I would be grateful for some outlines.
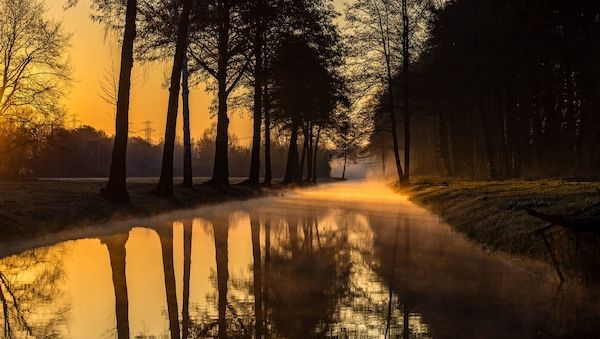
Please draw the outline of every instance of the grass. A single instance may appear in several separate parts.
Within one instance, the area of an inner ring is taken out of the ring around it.
[[[550,214],[569,214],[600,202],[600,181],[541,180],[531,181],[516,180],[496,181],[482,181],[450,180],[435,178],[417,178],[410,187],[398,189],[409,195],[410,199],[431,209],[439,215],[456,230],[489,249],[503,251],[516,256],[530,257],[550,262],[550,258],[539,236],[532,234],[534,229],[544,226],[546,223],[527,214],[525,209],[531,209]],[[550,241],[559,258],[560,265],[570,276],[587,281],[598,278],[600,269],[600,248],[597,235],[591,234],[575,235],[557,228],[550,232]],[[598,215],[599,210],[589,212]]]
[[[109,201],[100,196],[99,190],[106,185],[103,181],[51,180],[37,181],[0,182],[0,236],[4,241],[28,238],[73,228],[96,224],[111,220],[120,220],[135,216],[147,216],[178,209],[191,208],[201,205],[221,202],[229,200],[242,200],[272,193],[282,189],[282,185],[275,185],[271,188],[259,191],[243,185],[234,185],[221,189],[216,189],[206,185],[195,184],[193,190],[175,186],[173,198],[161,198],[151,193],[156,184],[149,181],[138,181],[128,183],[131,204],[125,205]]]

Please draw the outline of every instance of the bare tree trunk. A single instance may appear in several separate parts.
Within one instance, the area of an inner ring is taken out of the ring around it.
[[[404,165],[404,176],[401,180],[403,184],[409,184],[410,160],[410,117],[411,119],[409,103],[410,105],[409,80],[409,65],[410,61],[409,36],[409,20],[407,6],[407,0],[402,0],[403,33],[402,45],[403,53],[403,87],[404,91],[403,95],[404,103],[404,138],[405,136],[404,145],[404,156],[405,160]]]
[[[158,184],[156,188],[156,192],[161,195],[170,196],[173,194],[173,160],[176,132],[176,125],[178,110],[180,83],[184,60],[187,47],[189,20],[189,16],[191,9],[191,0],[185,0],[183,3],[183,8],[179,22],[175,54],[173,60],[167,115],[161,174]]]
[[[451,161],[450,157],[448,132],[447,127],[448,120],[446,111],[442,109],[440,104],[438,103],[439,120],[438,125],[439,148],[442,159],[448,176],[453,176],[454,172]]]
[[[303,143],[303,147],[300,159],[300,169],[299,174],[300,182],[304,176],[304,172],[306,160],[307,150],[309,146],[308,143],[309,138],[308,135],[308,129],[309,123],[306,123],[306,125],[303,125],[303,134],[304,138]]]
[[[315,183],[317,182],[317,162],[318,146],[320,139],[321,130],[322,126],[319,125],[317,132],[317,136],[315,141],[314,150],[313,170],[312,171],[312,182]]]
[[[215,146],[215,158],[214,162],[213,175],[211,180],[211,184],[216,187],[220,187],[229,185],[228,152],[228,127],[229,123],[227,103],[228,96],[227,89],[227,70],[229,46],[229,28],[230,24],[228,20],[224,23],[220,24],[219,30],[218,47],[218,67],[217,71],[218,93],[217,131]],[[227,6],[223,5],[221,16],[229,15]]]
[[[126,188],[126,154],[129,123],[129,109],[131,78],[131,73],[133,65],[133,47],[136,34],[136,24],[137,4],[137,0],[127,0],[127,3],[123,41],[121,53],[121,61],[117,101],[115,135],[109,179],[106,188],[100,191],[102,195],[112,200],[121,201],[129,201],[129,195]]]
[[[297,144],[298,134],[298,123],[295,119],[292,123],[291,130],[289,145],[287,161],[284,182],[289,184],[292,183],[298,183],[298,174],[300,167],[298,156],[298,148]]]
[[[497,117],[498,125],[500,129],[500,136],[499,141],[500,143],[501,161],[504,164],[500,164],[500,169],[504,168],[505,173],[504,176],[506,177],[510,177],[512,172],[510,163],[509,159],[507,142],[506,133],[506,113],[504,109],[504,100],[502,91],[499,87],[496,94],[497,95],[498,105],[498,113]]]
[[[492,142],[490,134],[490,128],[489,126],[487,112],[485,108],[485,100],[483,96],[482,90],[480,89],[478,94],[479,108],[479,113],[482,127],[485,146],[486,151],[488,158],[489,171],[489,175],[492,179],[497,177],[495,153]]]
[[[309,124],[308,131],[308,145],[307,160],[307,164],[306,169],[307,167],[306,182],[310,182],[312,178],[313,164],[313,126],[310,122]]]
[[[393,149],[394,153],[398,179],[401,183],[403,181],[404,175],[401,163],[399,150],[398,147],[398,139],[396,122],[395,107],[395,101],[393,95],[393,87],[390,62],[388,57],[387,64],[387,75],[389,98],[390,106],[390,120],[392,132],[393,144]]]
[[[265,172],[264,183],[267,185],[271,185],[272,178],[271,157],[271,134],[270,109],[267,84],[265,83],[264,93],[264,98],[263,102],[264,104],[265,126]]]
[[[263,74],[263,21],[260,15],[262,12],[262,1],[257,1],[257,19],[254,46],[255,67],[254,70],[254,95],[253,118],[253,136],[251,156],[250,172],[248,182],[251,185],[259,185],[260,163],[261,129],[263,98],[262,90]]]
[[[343,170],[342,175],[342,179],[345,179],[346,166],[347,162],[347,156],[345,153],[344,155]]]
[[[182,101],[183,107],[182,111],[183,115],[183,134],[184,138],[183,181],[183,187],[193,188],[191,146],[190,119],[189,100],[189,83],[188,85],[189,78],[188,61],[187,56],[184,55],[184,59],[182,75]]]
[[[382,174],[384,181],[386,177],[386,157],[385,140],[384,142],[383,140],[381,150],[382,148]]]

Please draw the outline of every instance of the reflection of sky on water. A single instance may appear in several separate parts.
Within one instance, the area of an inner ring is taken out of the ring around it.
[[[260,333],[275,337],[381,337],[387,334],[392,337],[529,337],[544,333],[556,335],[597,333],[597,294],[574,286],[566,286],[557,292],[555,280],[545,267],[534,263],[516,263],[480,250],[439,222],[437,217],[409,202],[380,183],[351,182],[295,191],[285,196],[209,207],[166,217],[144,219],[111,235],[69,241],[1,259],[2,287],[8,323],[14,337],[21,337],[28,331],[37,337],[106,338],[122,333],[123,322],[117,327],[117,319],[124,320],[132,337],[167,336],[171,330],[182,331],[186,323],[191,337],[220,336],[240,337]],[[174,280],[176,300],[168,301],[165,285]],[[191,232],[191,254],[187,258],[184,251],[185,232]],[[252,240],[251,218],[259,228],[259,244]],[[163,262],[164,251],[172,246],[172,267]],[[189,299],[184,298],[184,281],[189,281]],[[189,320],[181,309],[186,300],[189,304]],[[120,262],[125,263],[124,276],[119,276]],[[189,277],[184,273],[185,262],[191,266]],[[127,306],[115,307],[116,300],[125,301]],[[225,270],[217,268],[217,260],[226,264]],[[168,305],[179,311],[170,314]]]

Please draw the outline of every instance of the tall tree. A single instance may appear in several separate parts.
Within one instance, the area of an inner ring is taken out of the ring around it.
[[[0,0],[0,53],[2,59],[0,65],[0,167],[6,176],[16,176],[22,174],[25,160],[32,157],[29,153],[45,143],[64,121],[65,110],[60,103],[70,82],[70,68],[65,55],[70,36],[64,32],[61,24],[48,18],[46,9],[42,1],[34,0],[16,1],[12,0]]]
[[[115,124],[115,135],[109,179],[106,187],[101,190],[102,195],[110,199],[118,201],[129,201],[129,196],[126,186],[126,155],[129,125],[129,110],[131,82],[131,76],[134,60],[134,43],[136,36],[136,28],[137,0],[127,0],[125,15],[125,24],[123,32],[123,39],[121,53],[121,61],[117,99],[117,104]]]
[[[192,0],[183,0],[183,8],[179,22],[176,47],[173,59],[167,116],[161,175],[156,190],[157,193],[163,195],[172,195],[173,191],[173,156],[176,132],[176,124],[178,109],[180,85],[182,71],[186,53],[188,38],[189,21],[192,4]]]
[[[193,188],[192,162],[191,138],[190,123],[189,93],[189,73],[187,56],[184,56],[182,75],[182,103],[183,107],[182,111],[183,117],[183,137],[184,141],[183,168],[183,187]]]
[[[239,82],[249,66],[252,59],[248,49],[249,26],[247,12],[247,3],[240,0],[210,0],[208,4],[206,16],[196,16],[202,28],[193,31],[190,38],[189,54],[193,63],[192,68],[201,70],[216,82],[217,102],[217,131],[213,172],[211,184],[218,187],[229,184],[228,137],[229,118],[228,113],[228,99],[231,92],[235,90]]]
[[[400,15],[391,2],[382,0],[360,0],[346,7],[346,12],[348,39],[353,42],[353,51],[351,55],[351,63],[358,68],[355,72],[360,77],[354,81],[363,89],[357,92],[370,94],[374,91],[385,93],[388,101],[389,121],[390,131],[392,135],[392,145],[398,178],[399,182],[404,180],[404,171],[402,167],[400,156],[397,125],[395,84],[396,68],[402,56],[398,51],[403,49],[398,44],[398,33],[396,29],[401,21]]]
[[[300,38],[290,35],[281,45],[277,52],[272,68],[273,86],[272,94],[274,103],[277,108],[275,118],[282,124],[286,126],[290,136],[289,140],[288,157],[284,181],[288,183],[300,183],[302,179],[302,172],[297,145],[300,128],[307,129],[310,121],[315,119],[313,113],[331,114],[336,106],[339,99],[337,91],[335,74],[328,69],[326,64],[317,51]],[[305,145],[308,144],[308,133],[305,133]],[[304,55],[300,60],[296,55]]]
[[[401,182],[408,185],[410,172],[410,136],[411,132],[410,125],[410,95],[409,91],[410,83],[409,76],[410,54],[410,46],[409,17],[407,0],[402,0],[401,8],[402,7],[401,13],[402,17],[402,60],[403,70],[402,74],[403,80],[403,101],[404,123],[404,176],[401,181]]]
[[[253,108],[253,132],[250,171],[248,182],[251,185],[259,185],[260,163],[261,131],[263,106],[263,80],[264,76],[263,71],[263,60],[264,38],[265,31],[264,4],[265,0],[255,0],[255,7],[253,15],[255,19],[253,30],[254,39],[253,44],[254,63],[253,82],[254,93]]]

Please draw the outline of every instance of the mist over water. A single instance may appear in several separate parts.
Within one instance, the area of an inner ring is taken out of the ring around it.
[[[564,336],[587,337],[599,334],[598,292],[572,285],[559,286],[552,271],[542,264],[518,261],[484,251],[454,232],[434,215],[390,190],[382,181],[350,181],[290,192],[284,196],[231,203],[105,225],[44,239],[12,244],[0,260],[1,288],[7,307],[2,313],[15,338],[25,337],[28,331],[32,337],[103,338],[127,334],[131,337],[167,337],[179,332],[184,337],[263,337],[286,338],[328,337],[373,338],[389,337],[490,338]]]

